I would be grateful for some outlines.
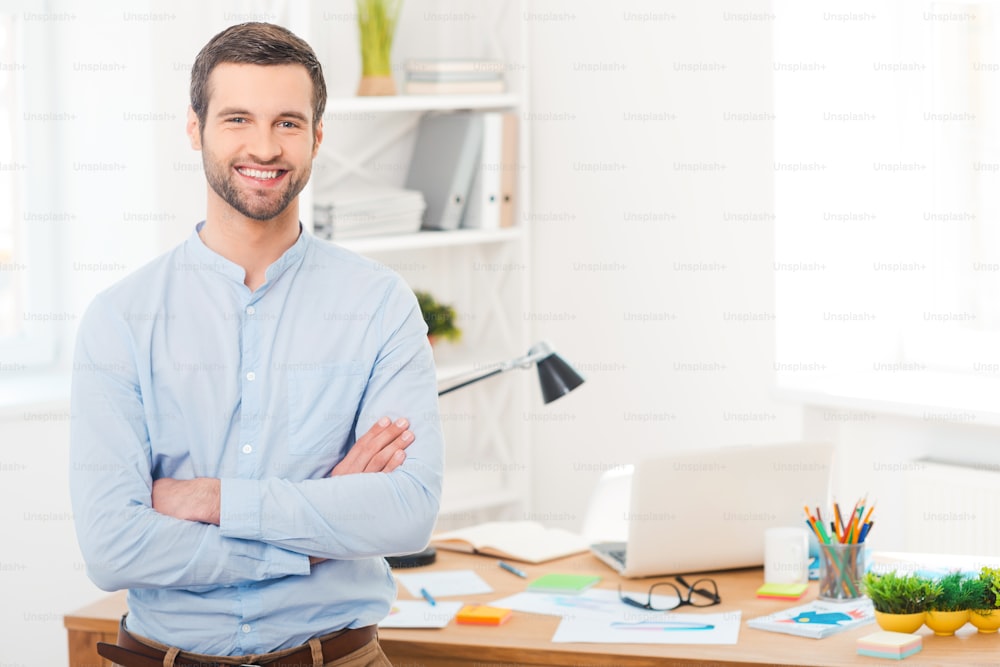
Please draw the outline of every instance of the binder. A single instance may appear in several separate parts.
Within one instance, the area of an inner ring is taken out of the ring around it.
[[[500,227],[501,178],[503,139],[503,114],[496,112],[487,112],[482,114],[483,126],[482,145],[468,199],[468,204],[461,224],[461,228],[478,229],[496,229]]]
[[[439,114],[428,114],[422,117],[418,127],[415,147],[405,182],[405,188],[423,192],[426,204],[421,230],[453,230],[458,228],[465,210],[474,170],[482,145],[483,119],[481,114],[458,112]]]
[[[500,180],[500,227],[512,227],[516,225],[516,202],[515,198],[520,172],[519,154],[518,117],[516,113],[504,113],[502,120],[502,138]]]

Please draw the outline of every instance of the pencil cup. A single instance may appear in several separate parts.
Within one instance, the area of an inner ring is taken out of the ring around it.
[[[819,599],[837,601],[850,600],[862,597],[860,583],[864,573],[864,543],[850,544],[832,543],[834,544],[820,544],[820,564]]]

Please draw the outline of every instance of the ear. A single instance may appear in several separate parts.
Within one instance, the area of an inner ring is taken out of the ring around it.
[[[321,118],[316,126],[314,137],[314,144],[312,154],[313,159],[315,159],[318,153],[321,144],[323,139],[323,121]]]
[[[193,108],[189,106],[188,111],[186,130],[192,149],[199,151],[202,149],[201,142],[200,128],[198,118]]]

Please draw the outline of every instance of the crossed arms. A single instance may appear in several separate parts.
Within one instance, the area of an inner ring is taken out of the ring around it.
[[[358,431],[369,428],[325,477],[295,481],[280,477],[154,478],[154,454],[147,412],[161,410],[140,388],[150,381],[137,367],[132,330],[106,301],[96,301],[81,322],[73,377],[70,484],[77,534],[90,578],[102,589],[143,588],[209,589],[310,573],[312,564],[324,559],[348,560],[415,552],[427,544],[439,507],[443,455],[433,365],[422,320],[411,293],[413,309],[392,324],[379,350],[359,411]],[[414,420],[379,421],[369,427],[363,415],[397,412],[404,404]]]
[[[414,434],[407,429],[409,421],[402,417],[393,422],[387,417],[382,417],[358,440],[345,457],[329,472],[329,477],[366,473],[388,473],[398,468],[405,459],[405,449],[414,441]],[[161,478],[153,481],[151,498],[153,509],[161,514],[183,520],[203,523],[218,526],[220,522],[221,494],[221,480],[214,478],[198,478],[187,480]],[[327,559],[316,556],[309,556],[310,565]]]

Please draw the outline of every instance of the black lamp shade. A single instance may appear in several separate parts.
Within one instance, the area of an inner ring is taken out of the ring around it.
[[[544,404],[553,402],[576,388],[584,382],[583,378],[564,360],[557,353],[553,353],[537,362],[537,366]]]

